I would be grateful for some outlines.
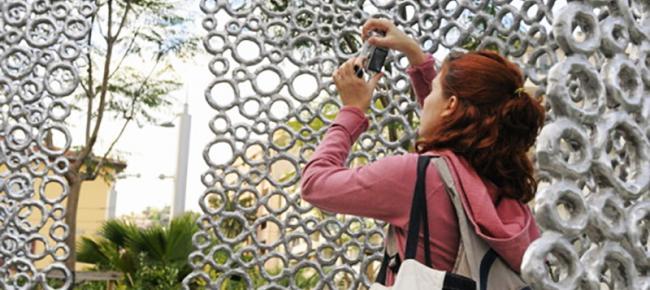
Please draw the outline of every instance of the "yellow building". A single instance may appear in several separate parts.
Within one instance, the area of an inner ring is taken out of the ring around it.
[[[95,235],[104,222],[109,218],[114,218],[114,203],[111,209],[111,197],[114,202],[114,182],[105,180],[100,174],[95,180],[83,182],[81,188],[77,213],[77,241],[82,236]],[[115,176],[121,172],[126,168],[126,163],[122,161],[108,159],[108,168],[103,172]]]
[[[77,212],[77,223],[76,238],[77,242],[84,236],[91,236],[96,235],[103,223],[108,219],[114,217],[114,202],[115,200],[114,183],[108,179],[103,178],[105,173],[115,176],[121,172],[126,168],[126,162],[109,159],[103,172],[94,181],[86,181],[82,183]],[[27,227],[34,228],[40,226],[44,212],[36,207],[22,207],[19,214],[23,215],[23,220],[29,223],[22,223]],[[56,183],[52,182],[47,184],[42,193],[49,199],[54,199],[62,194],[62,187]],[[53,223],[52,217],[47,219],[39,232],[43,237],[47,237],[48,247],[55,248],[55,242],[50,235],[50,230]],[[32,240],[32,253],[38,256],[43,252],[46,246],[42,240]],[[33,197],[37,199],[41,198],[41,186],[43,179],[35,176],[33,186]],[[43,268],[52,263],[53,259],[52,255],[45,255],[44,257],[35,261],[36,268]],[[9,170],[4,164],[0,166],[0,176],[5,176]],[[77,263],[76,270],[80,270],[90,265],[83,263]],[[56,229],[53,234],[58,235],[62,233],[62,229]],[[55,210],[52,215],[59,214]],[[65,200],[60,203],[65,206]],[[38,168],[44,168],[42,164]],[[72,153],[65,155],[72,156]],[[52,176],[51,172],[48,176]]]
[[[100,174],[95,180],[83,182],[81,188],[77,212],[77,221],[76,238],[77,242],[84,236],[95,236],[105,221],[111,218],[115,218],[115,203],[116,193],[114,189],[115,181],[105,180]],[[107,173],[115,177],[126,168],[126,162],[109,159],[103,173]],[[76,263],[76,270],[80,270],[91,265],[84,263]]]

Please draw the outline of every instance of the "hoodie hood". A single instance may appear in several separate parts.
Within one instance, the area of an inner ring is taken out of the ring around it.
[[[509,198],[501,198],[497,205],[498,188],[490,181],[479,176],[468,161],[449,150],[444,150],[427,152],[425,155],[443,156],[450,168],[455,183],[459,188],[464,209],[477,235],[486,241],[512,269],[519,272],[523,255],[531,242],[538,238],[540,234],[531,211],[527,205],[517,200]]]

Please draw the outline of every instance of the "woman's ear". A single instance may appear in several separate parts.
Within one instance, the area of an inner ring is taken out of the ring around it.
[[[452,114],[456,109],[458,105],[458,98],[454,95],[453,95],[447,99],[445,103],[445,106],[442,112],[441,111],[441,116],[447,116]]]

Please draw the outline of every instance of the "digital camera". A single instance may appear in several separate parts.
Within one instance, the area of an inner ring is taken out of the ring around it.
[[[365,70],[370,71],[375,73],[380,72],[385,62],[388,52],[388,48],[377,47],[370,44],[366,41],[362,47],[359,53],[359,57],[365,57]],[[383,37],[385,34],[382,32],[374,30],[369,32],[368,38],[375,36]]]

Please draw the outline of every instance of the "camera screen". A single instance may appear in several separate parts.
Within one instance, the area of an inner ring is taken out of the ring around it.
[[[387,56],[388,50],[381,48],[375,48],[372,54],[370,61],[368,65],[368,70],[369,70],[376,72],[382,71],[381,70],[384,64],[386,56]]]

